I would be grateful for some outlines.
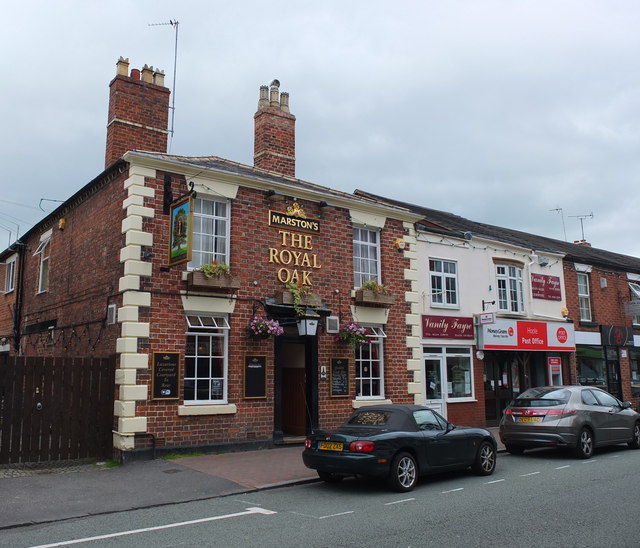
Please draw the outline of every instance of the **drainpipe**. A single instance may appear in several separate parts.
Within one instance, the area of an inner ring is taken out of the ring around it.
[[[20,326],[21,322],[24,281],[24,274],[26,269],[24,260],[26,247],[24,243],[18,240],[13,245],[17,247],[18,259],[17,263],[19,268],[16,291],[16,300],[14,308],[13,329],[14,350],[17,356],[20,354],[20,347],[21,331]]]

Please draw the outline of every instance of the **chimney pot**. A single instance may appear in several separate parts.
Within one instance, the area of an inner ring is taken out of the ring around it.
[[[153,67],[151,67],[146,64],[143,66],[142,73],[142,81],[149,83],[153,83]]]
[[[165,75],[164,71],[160,70],[156,70],[153,75],[153,83],[159,86],[165,87],[164,86],[164,81]]]
[[[138,80],[140,80],[140,70],[138,69],[133,69],[132,68],[130,77],[133,79]]]
[[[289,113],[289,93],[285,92],[282,92],[280,96],[280,107],[283,112]]]
[[[129,59],[127,58],[123,58],[121,55],[116,65],[117,67],[117,75],[128,76],[129,72]]]

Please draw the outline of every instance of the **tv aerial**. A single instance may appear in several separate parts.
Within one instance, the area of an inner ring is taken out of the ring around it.
[[[580,221],[581,229],[582,241],[585,241],[584,228],[584,227],[583,223],[585,219],[590,219],[594,218],[594,215],[592,211],[590,214],[578,215],[571,216],[569,217],[578,218]]]

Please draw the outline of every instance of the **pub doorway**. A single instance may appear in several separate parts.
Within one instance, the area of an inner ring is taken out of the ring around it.
[[[309,434],[318,422],[317,350],[317,338],[313,336],[294,336],[286,334],[275,339],[275,371],[274,442],[279,443],[294,441]]]

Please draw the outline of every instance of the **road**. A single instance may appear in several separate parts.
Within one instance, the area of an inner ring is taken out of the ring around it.
[[[383,483],[348,478],[339,484],[314,483],[156,508],[117,513],[2,531],[0,545],[15,548],[28,546],[155,547],[163,546],[278,547],[332,547],[336,546],[510,548],[638,546],[637,495],[640,490],[640,453],[621,446],[599,451],[591,460],[577,460],[566,454],[547,450],[526,453],[520,457],[501,453],[494,476],[478,477],[470,473],[455,473],[423,479],[414,491],[404,494],[390,492]]]

